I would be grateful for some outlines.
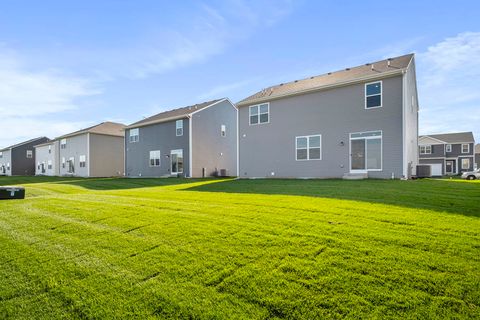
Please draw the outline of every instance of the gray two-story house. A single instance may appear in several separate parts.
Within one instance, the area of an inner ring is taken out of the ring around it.
[[[474,148],[475,142],[472,132],[461,132],[459,133],[453,133],[424,135],[419,137],[419,150],[420,164],[428,164],[431,168],[431,176],[453,175],[474,169]]]
[[[52,176],[60,176],[59,155],[59,140],[52,140],[47,142],[34,146],[35,152],[35,158],[36,162],[35,175]]]
[[[0,175],[5,175],[9,176],[16,175],[35,175],[35,157],[34,146],[46,142],[50,140],[46,137],[39,137],[13,145],[9,147],[0,150]]]
[[[480,144],[476,144],[475,147],[475,168],[480,168]]]
[[[125,171],[127,177],[169,177],[174,176],[197,177],[205,177],[219,175],[237,176],[237,109],[228,99],[224,98],[163,112],[134,123],[128,126],[125,133]]]
[[[243,178],[283,177],[288,178],[361,178],[365,177],[380,178],[406,178],[416,174],[416,166],[418,162],[418,103],[414,55],[409,54],[300,80],[268,87],[240,101],[237,105],[239,112],[239,176]]]
[[[42,160],[41,164],[46,161],[48,166],[48,161],[52,162],[52,175],[86,177],[103,177],[124,176],[124,124],[109,122],[103,122],[97,125],[64,135],[55,139],[53,144],[49,145],[41,145],[37,146],[37,153]]]

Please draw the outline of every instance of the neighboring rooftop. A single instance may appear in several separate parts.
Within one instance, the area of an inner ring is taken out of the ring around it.
[[[39,137],[28,140],[17,144],[11,145],[11,146],[0,149],[0,151],[2,151],[12,149],[23,145],[28,144],[37,140],[45,139],[49,139],[48,138],[43,136],[44,137]]]
[[[131,124],[126,127],[131,128],[143,126],[168,121],[185,117],[194,112],[208,107],[216,103],[227,99],[225,98],[221,99],[217,99],[189,106],[179,108],[159,113],[155,115],[146,118],[137,122]]]
[[[359,66],[341,70],[290,82],[269,87],[258,92],[238,102],[237,106],[247,105],[256,102],[262,102],[269,99],[282,97],[320,89],[348,82],[355,81],[377,76],[380,74],[400,73],[407,68],[415,54],[408,54],[401,56],[387,59]]]
[[[435,134],[423,135],[419,136],[419,138],[426,137],[428,137],[436,139],[442,141],[446,143],[473,143],[474,141],[474,137],[472,132],[458,132],[460,133],[455,133]]]
[[[480,144],[476,144],[475,147],[475,153],[479,153],[480,155]]]
[[[120,123],[110,122],[103,122],[99,124],[91,127],[90,127],[57,137],[56,139],[60,139],[78,135],[88,133],[107,135],[116,136],[124,136],[124,131],[125,125]]]

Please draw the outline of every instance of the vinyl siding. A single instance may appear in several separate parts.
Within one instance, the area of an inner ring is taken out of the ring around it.
[[[89,146],[90,148],[89,153],[90,159],[89,163],[90,167],[90,177],[104,177],[123,176],[124,172],[124,137],[104,135],[94,134],[90,133],[89,136],[90,141]]]
[[[71,175],[68,171],[68,161],[70,157],[74,158],[75,171],[73,175],[80,177],[88,177],[89,154],[88,153],[88,134],[83,134],[79,135],[66,138],[67,143],[65,149],[61,149],[59,144],[59,156],[60,176]],[[81,168],[79,164],[79,159],[80,155],[86,155],[86,167]],[[61,158],[65,156],[66,163],[65,168],[62,167]]]
[[[403,103],[402,76],[383,79],[383,108],[366,110],[364,94],[365,87],[364,83],[270,101],[270,124],[249,125],[249,106],[239,108],[240,177],[300,177],[323,178],[339,178],[350,171],[349,133],[382,130],[383,134],[383,171],[369,171],[369,177],[378,178],[390,178],[393,173],[397,177],[401,177],[403,173],[402,114]],[[322,134],[322,160],[302,161],[295,161],[295,136]]]
[[[58,154],[59,150],[58,149],[59,143],[60,142],[56,141],[49,145],[41,146],[35,148],[35,156],[36,160],[35,169],[35,174],[38,175],[55,176],[59,175],[59,167]],[[45,167],[45,172],[41,172],[41,169],[38,168],[38,163],[44,163]],[[52,161],[52,169],[48,169],[48,161]],[[51,146],[51,151],[49,154],[49,146]]]
[[[5,175],[10,176],[12,175],[12,163],[11,150],[9,149],[10,150],[1,151],[3,152],[3,156],[2,157],[0,160],[0,166],[4,166],[5,168]],[[10,163],[10,168],[11,169],[7,170],[7,164]]]

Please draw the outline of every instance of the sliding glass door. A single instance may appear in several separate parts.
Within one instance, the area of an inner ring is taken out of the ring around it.
[[[382,171],[382,131],[369,131],[371,132],[350,133],[350,171],[353,172]]]
[[[172,150],[171,153],[171,174],[176,174],[183,173],[183,150],[181,149],[177,149],[179,150]]]

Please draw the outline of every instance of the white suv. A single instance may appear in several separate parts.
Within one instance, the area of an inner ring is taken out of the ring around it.
[[[463,179],[471,180],[480,179],[480,168],[477,169],[472,171],[470,171],[464,172],[461,176],[462,180]]]

